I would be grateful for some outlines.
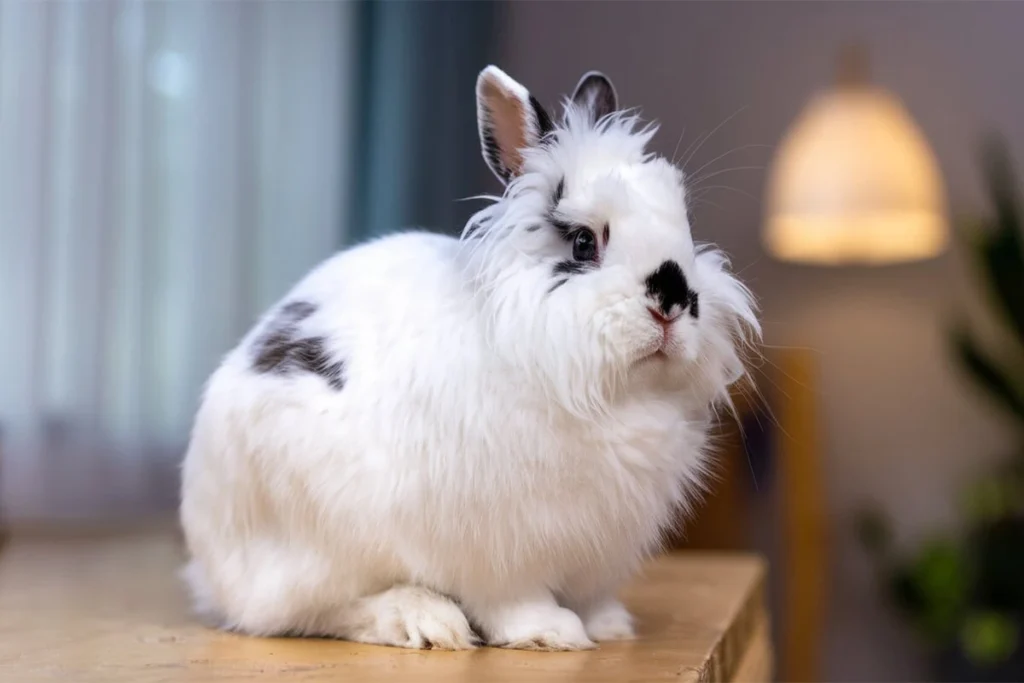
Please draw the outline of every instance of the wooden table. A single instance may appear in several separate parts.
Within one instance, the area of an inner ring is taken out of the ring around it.
[[[654,561],[622,596],[638,618],[639,641],[604,644],[595,651],[579,653],[532,653],[484,648],[469,652],[414,651],[325,640],[252,638],[208,630],[192,620],[175,573],[183,558],[181,543],[172,531],[147,531],[66,535],[40,534],[15,535],[0,553],[0,680],[22,683],[44,680],[148,683],[182,681],[386,681],[500,682],[555,681],[768,681],[772,674],[762,561],[745,555],[676,554]]]

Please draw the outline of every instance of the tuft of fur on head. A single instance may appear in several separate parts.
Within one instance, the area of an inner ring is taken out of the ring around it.
[[[479,122],[485,158],[505,186],[503,194],[472,216],[461,235],[462,263],[496,352],[548,393],[549,397],[577,415],[594,417],[630,391],[671,392],[682,387],[695,408],[729,404],[729,386],[746,375],[745,353],[761,335],[752,294],[730,271],[727,257],[711,245],[695,245],[691,237],[682,170],[647,149],[659,126],[643,122],[636,112],[618,109],[615,91],[605,77],[594,72],[583,77],[573,96],[562,101],[562,114],[556,123],[526,89],[492,66],[483,72],[478,83]],[[693,303],[685,309],[676,338],[664,349],[665,362],[652,378],[644,353],[654,341],[644,339],[656,331],[648,313],[652,303],[649,282],[660,266],[679,273]],[[572,235],[586,229],[599,240],[602,258],[591,263],[577,260]],[[514,150],[503,150],[501,140],[515,140],[524,145]],[[517,123],[510,112],[523,116]],[[491,116],[503,111],[503,120]]]

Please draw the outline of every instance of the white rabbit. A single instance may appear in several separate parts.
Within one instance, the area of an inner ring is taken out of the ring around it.
[[[415,648],[469,649],[479,643],[515,648],[568,651],[595,647],[595,641],[635,637],[632,619],[615,593],[660,544],[677,511],[702,484],[714,405],[728,400],[727,387],[746,373],[740,352],[760,334],[750,293],[728,270],[724,256],[692,242],[682,172],[644,149],[656,130],[620,110],[610,81],[595,71],[584,76],[555,123],[525,88],[491,65],[477,79],[479,130],[486,162],[506,184],[504,195],[474,215],[459,239],[414,231],[379,238],[335,254],[300,281],[226,357],[207,383],[184,461],[181,518],[192,560],[184,572],[199,608],[221,627],[255,635],[304,634]]]

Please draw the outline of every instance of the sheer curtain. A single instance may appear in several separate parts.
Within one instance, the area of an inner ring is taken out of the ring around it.
[[[7,519],[132,514],[172,506],[178,491],[177,467],[204,379],[260,312],[313,264],[342,244],[349,201],[353,86],[356,4],[341,2],[73,2],[1,0],[0,13],[0,504]]]

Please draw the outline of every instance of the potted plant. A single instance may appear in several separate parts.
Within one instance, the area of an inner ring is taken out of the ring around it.
[[[1024,238],[1022,232],[1024,214],[1017,192],[1014,172],[1001,144],[991,144],[985,156],[986,179],[993,213],[961,231],[974,269],[982,282],[991,311],[997,318],[1003,333],[1000,343],[983,346],[965,323],[956,326],[951,336],[954,355],[965,375],[1010,421],[1022,437],[1021,442],[996,468],[975,480],[965,489],[962,504],[965,522],[961,530],[932,538],[910,553],[897,553],[891,546],[888,520],[877,511],[866,512],[858,519],[858,533],[863,544],[873,555],[888,597],[932,649],[935,680],[948,681],[1024,681]]]

